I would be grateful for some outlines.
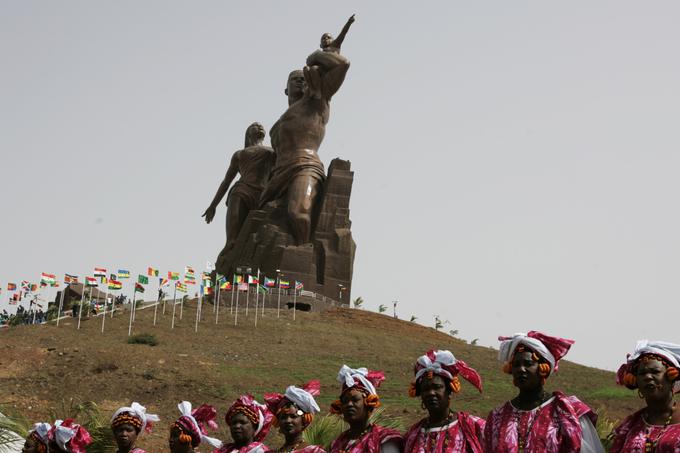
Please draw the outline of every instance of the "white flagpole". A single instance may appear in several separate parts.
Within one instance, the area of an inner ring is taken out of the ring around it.
[[[297,287],[297,282],[298,281],[294,280],[294,295],[293,314],[293,318],[294,322],[296,318],[296,305]]]
[[[173,307],[172,320],[171,329],[174,329],[175,319],[176,301],[176,287],[177,289],[176,282],[174,286],[175,286],[173,298]]]
[[[160,287],[159,289],[159,293],[157,299],[157,301],[154,307],[154,318],[153,323],[154,327],[156,325],[157,317],[158,306],[160,302]]]
[[[217,325],[219,316],[220,292],[221,283],[218,278],[217,283],[217,292],[215,297],[217,306],[216,309],[216,315],[215,322]],[[217,274],[216,277],[217,279]]]
[[[235,280],[236,282],[236,276],[234,273],[232,281],[231,295],[230,312],[233,316],[234,297],[234,290],[236,285]]]
[[[277,318],[280,318],[280,309],[281,291],[281,283],[280,276],[277,276],[278,280],[278,294],[277,313]]]
[[[131,331],[133,319],[134,309],[136,301],[135,302],[136,294],[136,290],[133,290],[133,294],[132,307],[130,313],[129,327],[128,336],[130,336],[131,335]]]
[[[261,312],[261,316],[264,317],[264,310],[266,301],[266,297],[268,293],[268,289],[266,289],[266,291],[263,295],[263,300]]]
[[[62,290],[59,304],[58,309],[56,324],[57,328],[59,326],[59,322],[61,313],[63,308],[63,303],[66,290],[69,288],[69,284],[66,284],[66,285],[63,290]]]
[[[180,311],[179,320],[182,320],[183,316],[183,303],[184,297],[183,295],[180,301]],[[186,280],[185,283],[186,285]]]
[[[237,288],[236,298],[235,313],[235,318],[234,325],[237,325],[238,315],[239,294],[240,291],[238,287]]]
[[[248,274],[247,279],[247,284],[246,282],[247,287],[246,296],[246,307],[245,314],[246,318],[248,316],[249,302],[250,282],[250,274]]]
[[[84,302],[85,286],[83,286],[83,291],[81,295],[81,303],[79,307],[78,320],[77,326],[77,330],[81,329],[80,328],[82,312]]]
[[[102,334],[104,333],[106,314],[107,316],[107,299],[105,299],[104,304],[104,309],[102,315],[102,321],[101,332]]]

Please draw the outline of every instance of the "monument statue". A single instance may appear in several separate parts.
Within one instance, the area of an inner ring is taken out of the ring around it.
[[[261,194],[269,178],[274,162],[275,156],[272,148],[262,145],[265,134],[265,129],[260,123],[254,122],[246,129],[244,149],[238,150],[233,154],[227,171],[210,205],[202,215],[208,224],[213,220],[218,205],[224,196],[235,177],[240,173],[240,179],[236,182],[227,195],[226,233],[227,239],[225,250],[229,249],[234,243],[249,212],[258,207]]]
[[[268,202],[284,198],[287,202],[287,211],[292,234],[297,244],[310,243],[312,232],[312,217],[318,193],[325,177],[324,167],[317,153],[325,134],[325,127],[329,119],[331,98],[338,90],[343,82],[350,65],[349,60],[339,53],[339,47],[354,19],[352,15],[340,35],[335,41],[325,40],[329,43],[323,50],[314,52],[307,60],[308,65],[302,71],[296,70],[289,74],[285,93],[288,97],[288,108],[270,130],[271,143],[276,154],[276,161],[272,175],[261,197],[262,206]]]

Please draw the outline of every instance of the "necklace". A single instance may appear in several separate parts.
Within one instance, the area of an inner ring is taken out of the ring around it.
[[[529,413],[530,420],[529,420],[527,428],[523,434],[520,432],[521,418],[521,413],[518,411],[516,414],[517,426],[518,448],[518,453],[523,453],[527,445],[529,436],[532,428],[535,421],[539,416],[539,411],[537,407]],[[532,414],[535,415],[531,418]]]
[[[285,445],[281,447],[277,450],[277,453],[291,453],[295,451],[304,441],[303,439],[299,439],[294,443],[288,448],[287,449]]]
[[[438,451],[437,446],[437,442],[439,434],[438,432],[431,432],[430,429],[432,429],[431,425],[428,417],[427,421],[421,430],[422,441],[421,444],[427,451],[432,452]],[[449,442],[449,431],[447,428],[445,431],[443,444],[441,450],[442,451],[446,451],[446,448]],[[454,413],[449,412],[447,417],[441,427],[444,427],[450,424],[453,420]]]
[[[339,453],[350,453],[355,444],[359,443],[364,436],[369,432],[370,432],[373,426],[372,424],[369,424],[356,438],[348,439],[344,447]],[[349,435],[349,432],[346,433]]]
[[[656,451],[658,444],[659,440],[671,422],[673,417],[676,405],[676,402],[674,401],[669,415],[659,433],[654,440],[651,437],[651,433],[652,431],[651,427],[647,427],[645,435],[645,453],[652,453]],[[647,418],[643,415],[643,420],[649,425]]]

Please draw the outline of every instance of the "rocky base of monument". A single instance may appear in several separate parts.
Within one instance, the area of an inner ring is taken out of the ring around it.
[[[289,226],[285,202],[279,200],[266,204],[263,209],[250,211],[237,239],[231,248],[220,253],[216,263],[216,272],[229,276],[233,275],[238,267],[250,267],[255,274],[258,268],[262,274],[274,278],[279,270],[283,280],[289,281],[292,286],[296,280],[304,284],[304,289],[345,304],[351,298],[351,285],[356,245],[352,237],[349,215],[349,204],[353,179],[350,162],[336,158],[331,163],[317,204],[314,233],[311,243],[296,245]]]

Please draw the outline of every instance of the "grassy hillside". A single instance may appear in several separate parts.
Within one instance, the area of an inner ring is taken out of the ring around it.
[[[463,391],[454,399],[454,407],[484,416],[492,408],[515,395],[510,376],[501,373],[494,349],[469,345],[448,335],[420,325],[365,311],[336,308],[323,313],[297,313],[295,322],[287,310],[277,319],[275,310],[267,310],[255,329],[252,308],[248,317],[239,313],[239,326],[234,326],[233,317],[223,311],[216,326],[211,306],[206,307],[198,333],[194,333],[195,301],[185,306],[183,320],[170,329],[170,308],[154,328],[152,308],[138,311],[133,333],[149,333],[156,337],[159,345],[127,344],[128,317],[125,313],[106,320],[106,331],[102,335],[100,318],[84,319],[79,332],[71,319],[56,326],[24,326],[0,331],[0,402],[18,409],[32,421],[52,419],[71,401],[94,401],[108,414],[120,406],[137,400],[162,417],[161,425],[143,443],[157,451],[165,442],[168,424],[177,416],[176,403],[185,398],[196,405],[205,402],[217,406],[221,418],[232,400],[241,393],[251,392],[260,400],[264,392],[283,391],[288,384],[301,384],[313,378],[321,380],[322,392],[318,402],[324,411],[337,396],[339,386],[334,378],[343,362],[353,367],[363,366],[385,371],[387,378],[380,390],[386,413],[403,418],[407,425],[424,415],[419,402],[407,396],[414,360],[429,348],[449,349],[479,371],[484,381],[485,392],[481,395],[463,380]],[[558,375],[548,381],[548,390],[560,389],[577,395],[609,419],[619,419],[639,407],[639,400],[632,393],[615,385],[613,373],[563,361]],[[224,422],[220,419],[220,437],[227,438]],[[272,435],[272,441],[275,445],[279,439]]]

